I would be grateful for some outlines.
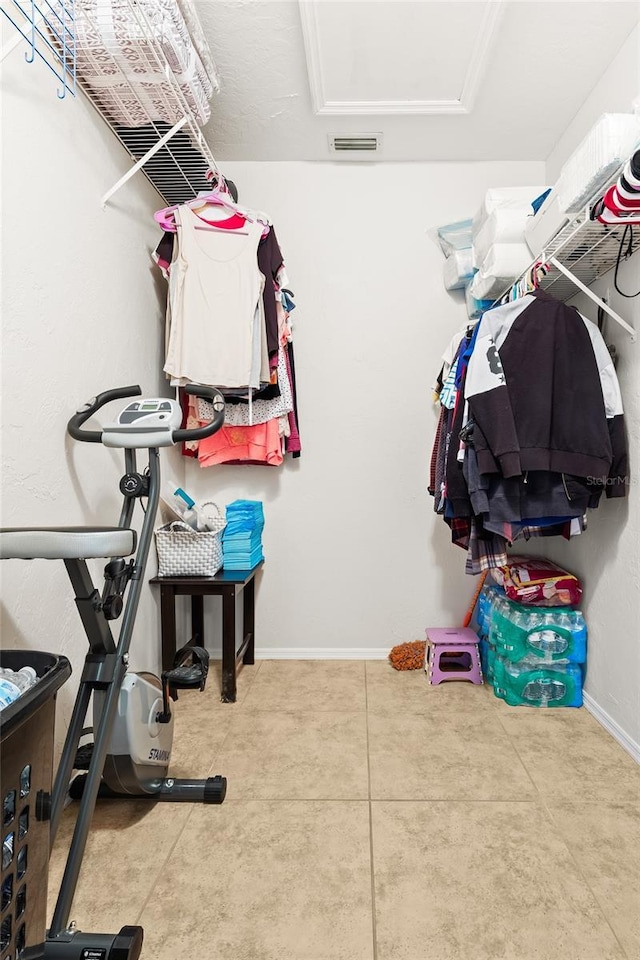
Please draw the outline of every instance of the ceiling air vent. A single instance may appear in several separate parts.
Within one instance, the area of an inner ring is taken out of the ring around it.
[[[382,134],[373,134],[369,135],[329,135],[329,144],[331,152],[338,154],[370,154],[375,153],[380,149],[382,141]]]

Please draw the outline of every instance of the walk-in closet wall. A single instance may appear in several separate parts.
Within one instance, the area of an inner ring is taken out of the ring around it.
[[[191,461],[185,464],[185,487],[198,498],[212,498],[222,504],[242,496],[264,500],[266,520],[264,539],[267,560],[257,592],[257,649],[261,657],[347,657],[384,656],[398,642],[420,638],[427,624],[459,624],[476,581],[464,574],[465,552],[451,545],[426,490],[431,445],[437,414],[429,389],[440,368],[440,356],[452,334],[466,322],[465,306],[445,292],[442,281],[442,254],[430,235],[431,228],[474,213],[486,188],[497,185],[538,184],[544,181],[543,163],[458,163],[360,164],[226,162],[223,168],[238,186],[242,202],[268,211],[275,222],[297,306],[293,315],[303,457],[279,467],[226,466],[203,469]]]
[[[587,704],[640,760],[640,645],[637,625],[640,619],[640,559],[638,548],[640,533],[640,342],[632,343],[627,334],[609,319],[605,329],[607,343],[615,344],[619,358],[617,370],[624,404],[629,447],[631,483],[627,500],[610,500],[590,515],[588,533],[569,544],[549,539],[544,552],[584,578],[584,608],[589,631],[589,658],[585,691]],[[553,184],[563,163],[603,112],[629,112],[635,99],[640,105],[640,28],[636,28],[598,83],[548,158],[547,167],[548,182]],[[594,284],[593,290],[602,295],[608,294],[612,307],[640,332],[640,298],[626,299],[616,292],[612,271]],[[626,292],[635,292],[640,286],[640,252],[620,270],[620,288]],[[595,318],[596,308],[585,296],[581,295],[572,302],[588,317]]]
[[[609,319],[605,329],[606,343],[615,345],[619,359],[617,369],[623,400],[629,447],[629,466],[631,481],[628,498],[603,501],[601,508],[589,514],[589,526],[586,534],[570,544],[558,539],[545,541],[545,553],[582,578],[584,585],[583,609],[589,630],[588,666],[584,700],[602,721],[612,723],[614,731],[640,761],[640,644],[638,634],[640,615],[640,556],[638,550],[640,523],[640,344],[631,342],[625,331]],[[615,292],[612,271],[595,283],[592,289],[601,295],[608,295],[612,307],[640,331],[640,299],[628,301]],[[629,291],[640,287],[640,251],[620,269],[619,280],[621,289]],[[584,315],[593,318],[596,308],[586,296],[580,295],[573,302]]]
[[[3,525],[117,524],[120,506],[118,483],[122,467],[119,453],[96,445],[74,443],[65,435],[66,420],[82,402],[106,388],[139,382],[152,396],[161,384],[162,292],[148,254],[155,235],[152,214],[159,198],[140,175],[131,181],[104,212],[98,200],[130,165],[120,145],[83,97],[60,103],[53,78],[42,64],[26,65],[21,47],[16,49],[4,60],[2,82],[2,485],[1,520]],[[4,561],[0,566],[2,581],[2,644],[62,652],[70,657],[76,680],[87,646],[63,563],[50,561]],[[140,667],[156,667],[158,627],[155,600],[145,589],[131,662]],[[72,681],[59,694],[65,711],[72,700]],[[91,567],[99,573],[103,564],[96,562]],[[117,412],[115,404],[103,413]]]

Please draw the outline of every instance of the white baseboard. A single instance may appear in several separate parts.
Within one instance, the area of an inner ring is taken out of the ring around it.
[[[262,647],[258,645],[255,651],[256,660],[386,660],[391,647],[351,648],[340,647],[336,648],[286,647],[281,648],[275,647]],[[212,647],[209,651],[212,657],[221,658],[221,650]]]
[[[636,743],[599,705],[587,692],[583,693],[584,706],[594,717],[633,758],[640,765],[640,744]]]

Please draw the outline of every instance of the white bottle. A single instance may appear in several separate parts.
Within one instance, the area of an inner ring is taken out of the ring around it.
[[[20,695],[36,683],[37,679],[36,671],[32,667],[26,666],[16,672],[6,668],[0,668],[0,709],[2,709],[20,697]]]
[[[198,514],[196,508],[195,501],[181,488],[177,488],[174,492],[174,496],[176,500],[182,507],[181,513],[183,521],[190,525],[194,530],[198,530]]]

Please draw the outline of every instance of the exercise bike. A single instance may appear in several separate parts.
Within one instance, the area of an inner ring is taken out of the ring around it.
[[[54,841],[68,793],[81,802],[53,917],[44,944],[27,947],[20,960],[138,960],[142,946],[143,928],[126,925],[116,934],[82,933],[68,922],[97,796],[142,797],[157,801],[223,803],[227,780],[219,775],[205,780],[172,779],[168,776],[173,734],[172,700],[177,700],[179,689],[205,689],[209,658],[205,650],[191,645],[178,652],[175,667],[158,678],[152,674],[128,672],[129,653],[159,502],[160,478],[159,448],[191,440],[201,440],[217,432],[224,422],[224,400],[219,390],[189,384],[185,392],[212,400],[215,415],[209,424],[194,430],[181,429],[182,411],[176,400],[156,398],[130,402],[113,422],[98,430],[84,429],[84,423],[112,400],[142,396],[139,385],[109,390],[92,399],[71,418],[66,429],[73,439],[124,450],[125,472],[119,484],[124,499],[117,527],[19,528],[0,530],[0,559],[63,559],[89,646],[48,809],[39,813],[50,818],[50,845]],[[94,586],[85,560],[93,558],[110,558],[104,569],[104,584],[101,594]],[[147,503],[139,538],[131,525],[136,499]],[[80,747],[92,695],[94,743]],[[136,450],[147,450],[149,463],[142,473],[137,470]],[[116,642],[110,624],[123,616]],[[73,780],[73,771],[86,770]]]

